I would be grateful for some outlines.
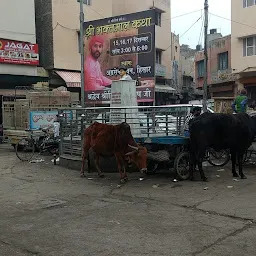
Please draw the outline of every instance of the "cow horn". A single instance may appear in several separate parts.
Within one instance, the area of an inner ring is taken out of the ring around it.
[[[129,152],[124,155],[129,156],[133,154],[135,152]]]
[[[137,147],[131,146],[129,143],[128,145],[129,147],[137,151],[140,149]]]

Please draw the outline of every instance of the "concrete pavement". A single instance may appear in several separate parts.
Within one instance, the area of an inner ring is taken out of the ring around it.
[[[1,145],[0,150],[1,165],[0,170],[0,255],[14,256],[18,255],[73,256],[104,256],[113,255],[132,256],[153,255],[160,256],[164,255],[179,256],[193,255],[206,256],[228,256],[255,255],[256,249],[256,167],[244,168],[248,179],[234,181],[228,168],[223,171],[211,167],[207,168],[206,173],[210,180],[207,184],[200,181],[173,182],[172,176],[165,173],[154,176],[149,176],[147,180],[139,181],[139,174],[129,174],[130,182],[118,188],[118,174],[106,174],[106,179],[100,179],[94,173],[89,175],[84,179],[79,178],[79,172],[55,166],[51,163],[48,157],[44,163],[21,163],[16,157],[12,149]]]

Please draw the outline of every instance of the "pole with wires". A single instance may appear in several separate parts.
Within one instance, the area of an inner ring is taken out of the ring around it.
[[[84,109],[85,105],[85,93],[84,82],[85,78],[84,71],[84,11],[83,7],[84,3],[84,0],[80,0],[80,45],[81,63],[81,105]]]
[[[207,97],[208,85],[207,81],[208,77],[208,10],[209,6],[208,4],[208,0],[205,0],[204,5],[204,14],[205,18],[204,25],[204,77],[203,94],[203,112],[206,112],[207,110]]]

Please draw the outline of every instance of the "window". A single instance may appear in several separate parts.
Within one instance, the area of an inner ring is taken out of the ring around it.
[[[161,64],[162,55],[162,51],[160,50],[156,50],[156,62],[157,64]]]
[[[89,5],[91,5],[91,1],[93,0],[82,0],[84,4]],[[80,3],[80,0],[78,0],[76,1]]]
[[[218,70],[224,70],[228,69],[228,52],[225,52],[218,54]]]
[[[197,62],[198,74],[198,78],[204,77],[204,60],[199,61]]]
[[[155,22],[157,26],[161,26],[161,19],[162,13],[158,11],[155,12],[156,17],[156,21]]]
[[[247,37],[249,38],[244,38],[243,41],[243,56],[251,56],[256,55],[256,49],[255,44],[256,46],[256,37]]]
[[[243,0],[243,8],[249,7],[255,5],[256,5],[256,0]]]

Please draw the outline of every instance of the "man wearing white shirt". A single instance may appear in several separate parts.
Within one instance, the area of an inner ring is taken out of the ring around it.
[[[59,115],[56,115],[56,118],[53,123],[54,137],[56,140],[59,136],[60,124],[59,119]]]
[[[121,67],[120,66],[119,71],[121,78],[118,80],[125,80],[129,81],[133,80],[130,75],[127,74],[126,71],[127,73],[127,68],[125,67]]]

